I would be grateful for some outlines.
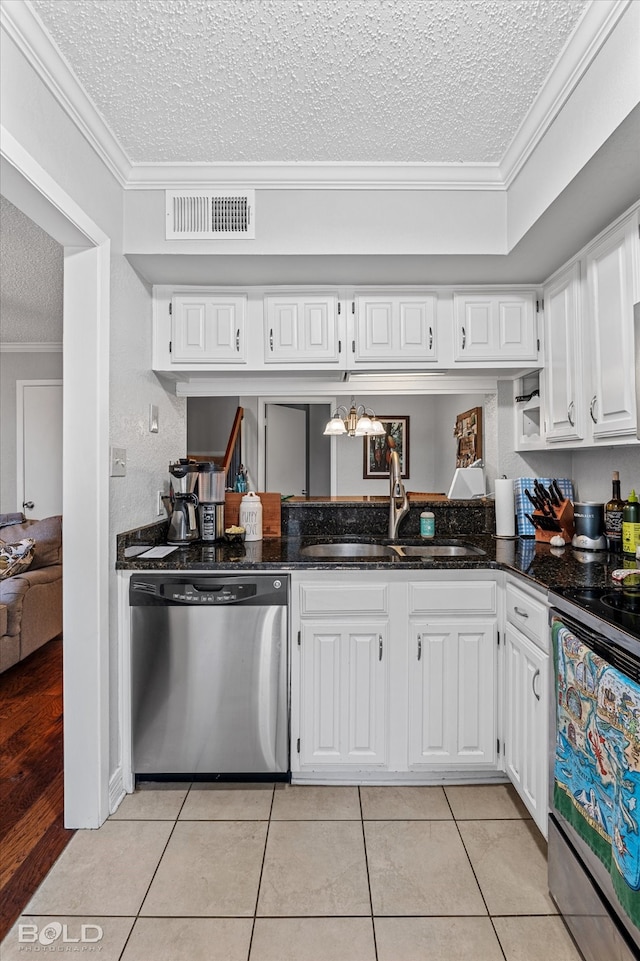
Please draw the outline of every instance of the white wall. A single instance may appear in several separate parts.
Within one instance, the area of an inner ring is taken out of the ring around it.
[[[111,309],[112,325],[110,349],[110,443],[127,450],[127,476],[110,478],[110,752],[110,773],[119,765],[118,696],[118,677],[119,673],[117,633],[118,626],[115,563],[115,534],[156,521],[156,491],[168,488],[168,464],[186,451],[186,401],[169,392],[151,370],[151,291],[140,279],[122,255],[115,255],[111,261]],[[159,407],[159,432],[149,432],[149,403]]]
[[[31,353],[13,352],[0,352],[0,513],[22,511],[22,506],[18,504],[18,494],[16,489],[17,473],[16,447],[16,380],[51,379],[62,379],[62,352],[35,352]]]
[[[580,499],[606,502],[612,493],[611,475],[613,470],[619,470],[621,483],[621,496],[626,499],[631,489],[635,489],[640,498],[640,447],[626,448],[606,448],[602,450],[586,450],[574,452],[572,456],[572,475],[577,488],[577,495]]]
[[[378,417],[409,416],[409,476],[403,481],[407,490],[426,492],[434,491],[434,472],[435,416],[433,403],[429,397],[416,395],[400,396],[386,396],[356,395],[356,405],[362,404],[373,409]],[[341,436],[336,438],[337,492],[338,496],[389,495],[389,479],[363,479],[363,438]],[[338,404],[350,409],[351,395],[338,397]]]

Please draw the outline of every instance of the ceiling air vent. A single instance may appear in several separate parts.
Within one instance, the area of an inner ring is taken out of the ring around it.
[[[166,190],[166,239],[214,239],[255,238],[255,190],[205,192],[201,191],[172,191]]]

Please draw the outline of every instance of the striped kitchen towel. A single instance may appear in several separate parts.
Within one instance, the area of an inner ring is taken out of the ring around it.
[[[524,492],[526,487],[533,494],[535,477],[514,478],[514,492],[518,535],[522,537],[535,537],[535,528],[525,515],[533,513],[534,509]],[[555,478],[560,489],[564,496],[570,500],[574,500],[574,489],[572,480],[567,478]],[[547,489],[553,478],[536,478]]]

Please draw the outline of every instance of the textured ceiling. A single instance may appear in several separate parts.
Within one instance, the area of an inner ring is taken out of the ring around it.
[[[32,0],[32,5],[132,162],[191,162],[499,162],[586,6],[588,0]]]
[[[63,340],[63,248],[24,214],[3,197],[0,197],[0,304],[0,342],[21,343],[30,342],[59,343]]]

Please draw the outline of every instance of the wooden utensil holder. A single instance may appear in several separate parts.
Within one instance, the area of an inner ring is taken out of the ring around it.
[[[560,526],[561,530],[544,530],[538,527],[535,530],[535,540],[547,543],[555,536],[562,536],[566,544],[570,543],[575,532],[573,503],[570,499],[566,499],[561,502],[559,507],[554,508],[555,514],[555,519]],[[538,510],[534,510],[532,517],[536,521],[540,519],[549,517]]]

